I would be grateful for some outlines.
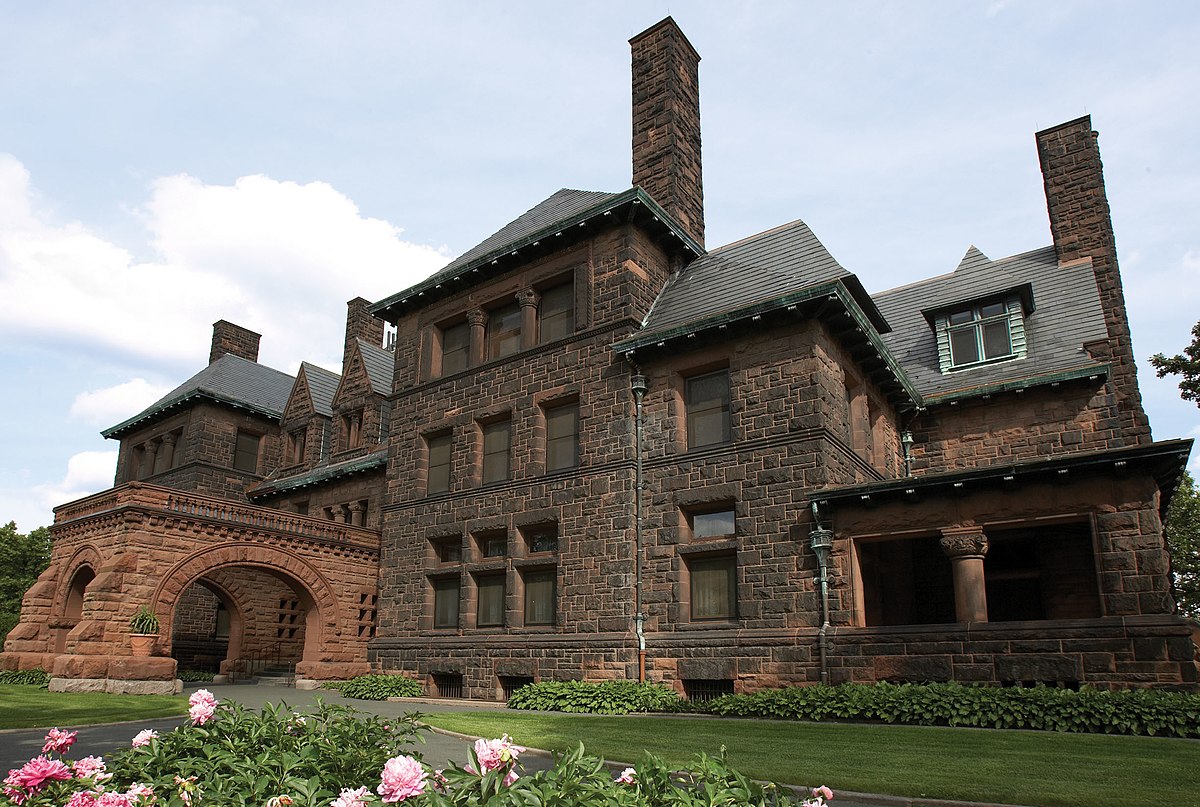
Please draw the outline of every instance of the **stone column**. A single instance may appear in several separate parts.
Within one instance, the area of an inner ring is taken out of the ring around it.
[[[469,352],[471,365],[475,366],[483,363],[486,358],[486,328],[488,317],[487,312],[477,308],[468,312],[467,317],[470,328],[470,343]]]
[[[347,509],[345,505],[334,505],[331,509],[336,523],[348,523],[347,513]]]
[[[152,440],[143,444],[143,459],[141,472],[139,478],[145,478],[154,474],[155,468],[156,454],[158,447],[158,443]]]
[[[350,522],[352,526],[359,527],[364,527],[364,518],[365,508],[361,501],[356,501],[349,504],[350,518]]]
[[[516,295],[518,301],[521,308],[521,346],[522,350],[534,347],[538,342],[539,336],[537,332],[538,316],[538,305],[540,301],[540,295],[534,289],[524,289]]]
[[[361,416],[361,412],[355,412],[348,416],[349,427],[348,444],[349,447],[355,447],[360,444]]]
[[[988,539],[979,526],[971,526],[947,528],[942,530],[941,547],[952,563],[956,612],[956,618],[959,623],[987,622],[987,607],[984,568],[984,558],[988,550]]]
[[[159,456],[159,460],[160,466],[164,471],[172,468],[174,463],[174,456],[176,437],[174,434],[167,434],[162,437],[161,452]]]

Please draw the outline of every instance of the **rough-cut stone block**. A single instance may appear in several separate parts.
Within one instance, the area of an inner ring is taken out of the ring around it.
[[[922,681],[949,681],[952,676],[952,666],[948,657],[944,656],[884,656],[873,659],[876,680],[921,682]]]
[[[1031,656],[1003,656],[996,659],[996,676],[1001,681],[1078,681],[1083,678],[1081,661],[1075,656],[1029,655]]]

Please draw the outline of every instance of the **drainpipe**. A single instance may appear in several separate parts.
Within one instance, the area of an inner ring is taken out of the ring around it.
[[[829,616],[828,583],[828,570],[833,539],[833,530],[821,527],[818,505],[814,500],[811,505],[814,526],[809,535],[810,545],[818,561],[818,579],[821,597],[821,625],[818,632],[818,640],[821,683],[827,685],[829,681],[827,654],[827,636],[830,625]]]
[[[646,681],[645,663],[646,659],[646,644],[644,630],[645,615],[642,606],[643,506],[643,398],[647,388],[647,378],[635,368],[631,380],[631,388],[635,401],[635,541],[635,609],[634,622],[638,645],[638,682]]]
[[[912,432],[908,430],[904,430],[901,434],[901,444],[903,452],[903,459],[906,478],[912,476],[911,470],[912,462],[911,449],[914,442],[914,438]]]

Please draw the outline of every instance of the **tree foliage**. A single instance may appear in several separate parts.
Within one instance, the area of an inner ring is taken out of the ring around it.
[[[1182,379],[1179,383],[1180,394],[1183,399],[1195,401],[1200,407],[1200,321],[1192,329],[1193,342],[1185,348],[1183,353],[1168,357],[1161,353],[1150,356],[1150,362],[1155,368],[1159,379],[1168,375],[1181,375]]]
[[[1165,528],[1168,548],[1172,559],[1172,569],[1178,607],[1181,614],[1200,619],[1200,495],[1190,474],[1185,471],[1168,510]]]
[[[0,527],[0,643],[17,622],[22,598],[25,593],[49,565],[52,545],[49,528],[39,527],[26,534],[19,533],[14,521]]]

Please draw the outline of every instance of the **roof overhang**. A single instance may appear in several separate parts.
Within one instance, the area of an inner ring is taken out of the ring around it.
[[[954,406],[961,402],[974,399],[985,399],[1005,393],[1021,393],[1027,390],[1039,387],[1057,387],[1067,383],[1096,382],[1107,378],[1110,373],[1110,365],[1106,363],[1093,363],[1078,367],[1035,376],[1030,376],[992,383],[960,388],[942,393],[925,395],[924,404],[926,408],[944,405]]]
[[[191,390],[177,397],[164,402],[133,417],[101,432],[102,436],[107,439],[118,439],[134,429],[154,422],[198,401],[205,400],[221,405],[244,411],[270,419],[276,420],[283,416],[283,412],[269,409],[244,402],[214,392],[203,390]]]
[[[277,479],[266,479],[247,490],[247,497],[253,501],[332,481],[336,479],[373,471],[385,467],[387,463],[387,448],[369,454],[340,462],[318,467],[301,473]]]
[[[704,249],[662,208],[640,187],[636,186],[576,214],[552,223],[534,233],[495,249],[464,265],[449,278],[440,272],[426,280],[369,306],[369,313],[394,324],[400,317],[518,267],[594,236],[601,229],[620,223],[634,224],[646,232],[672,257],[688,262],[705,253]]]
[[[921,398],[911,381],[887,349],[879,335],[879,327],[888,325],[854,275],[847,275],[830,281],[661,331],[649,333],[639,332],[612,345],[611,349],[632,361],[645,362],[666,355],[693,349],[714,339],[726,339],[732,331],[778,326],[801,319],[816,318],[826,323],[834,337],[845,346],[855,361],[898,408],[912,409],[921,406]]]

